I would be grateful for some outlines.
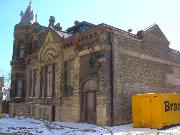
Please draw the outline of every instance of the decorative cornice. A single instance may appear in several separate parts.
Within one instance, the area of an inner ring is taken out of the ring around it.
[[[129,32],[123,30],[109,25],[103,23],[98,25],[100,26],[98,27],[102,27],[106,28],[106,30],[114,32],[128,37],[132,37],[136,39],[138,39],[137,35],[135,34],[133,34]]]
[[[101,28],[96,28],[98,29],[93,29],[86,31],[80,32],[77,34],[71,37],[64,40],[63,41],[63,46],[66,47],[73,45],[80,44],[88,44],[90,43],[99,41],[100,43],[101,37],[100,35],[106,32],[102,32],[105,31]]]
[[[99,36],[102,35],[104,32],[104,34],[108,32],[114,32],[114,33],[119,35],[124,36],[135,39],[135,40],[139,40],[136,34],[132,34],[132,33],[122,30],[118,28],[116,28],[112,26],[105,24],[101,23],[103,24],[100,24],[89,30],[85,31],[79,32],[73,36],[68,38],[63,41],[63,44],[65,47],[77,44],[86,44],[94,42],[92,41],[97,42],[98,40],[98,43],[101,42],[103,43],[106,42],[106,37]]]

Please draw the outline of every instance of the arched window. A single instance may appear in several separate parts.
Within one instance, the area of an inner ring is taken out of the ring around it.
[[[40,93],[39,97],[49,97],[47,98],[55,97],[55,84],[56,86],[55,82],[56,78],[55,77],[56,63],[52,63],[54,64],[44,65],[46,66],[42,67],[40,74],[40,91],[39,95]]]

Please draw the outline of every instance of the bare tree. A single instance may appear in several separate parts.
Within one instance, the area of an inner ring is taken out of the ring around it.
[[[5,74],[5,83],[6,83],[10,85],[11,83],[11,73],[9,71],[6,76]]]

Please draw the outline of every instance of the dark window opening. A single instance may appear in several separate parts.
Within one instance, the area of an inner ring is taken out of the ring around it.
[[[72,60],[68,60],[70,61],[66,61],[64,65],[64,79],[65,83],[64,90],[64,96],[72,96],[73,95],[73,91],[74,87],[73,89],[74,79],[73,81],[74,77],[74,61]]]

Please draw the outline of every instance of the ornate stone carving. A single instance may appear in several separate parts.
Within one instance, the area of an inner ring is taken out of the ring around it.
[[[39,52],[39,56],[38,57],[39,61],[44,63],[49,62],[53,60],[54,60],[54,59],[58,54],[58,47],[55,45],[53,45],[49,44],[41,48],[41,50]]]
[[[60,97],[62,96],[62,90],[63,78],[63,74],[61,70],[59,68],[58,71],[56,73],[56,86],[57,92],[57,96]]]

